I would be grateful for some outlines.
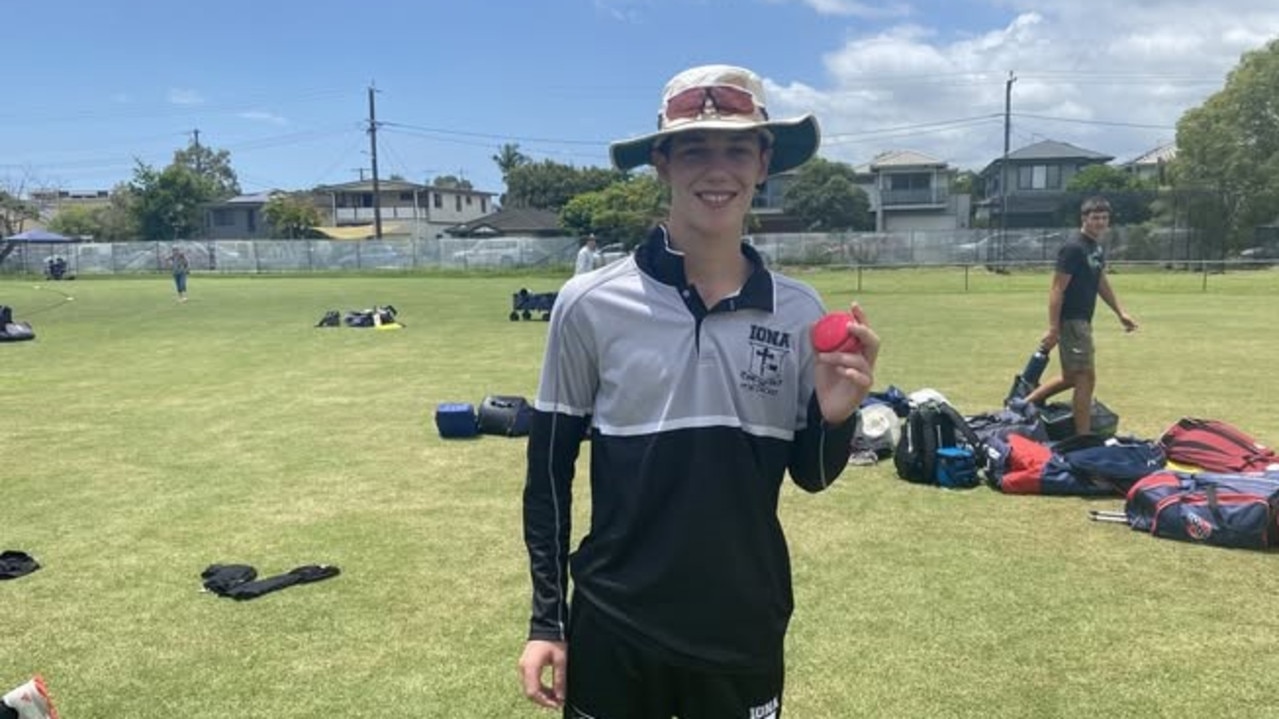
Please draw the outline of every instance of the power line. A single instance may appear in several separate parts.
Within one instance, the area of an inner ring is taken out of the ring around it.
[[[1148,124],[1101,120],[1092,120],[1050,116],[1022,113],[1014,113],[1016,117],[1049,121],[1081,124],[1149,129],[1176,130],[1176,126]]]
[[[853,132],[827,134],[822,141],[837,144],[859,137],[871,138],[875,136],[901,133],[914,134],[914,131],[923,130],[935,131],[956,128],[968,125],[979,124],[1001,117],[1000,113],[992,113],[983,115],[896,126]]]
[[[502,134],[481,133],[475,132],[425,127],[405,123],[383,122],[384,126],[450,135],[456,135],[470,137],[487,138],[502,141],[537,142],[555,144],[599,146],[606,146],[611,143],[604,141],[582,140],[514,136]]]

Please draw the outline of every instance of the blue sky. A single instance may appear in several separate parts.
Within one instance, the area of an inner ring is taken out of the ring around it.
[[[491,157],[504,142],[516,142],[527,155],[579,165],[606,165],[608,143],[652,128],[662,85],[672,74],[695,63],[724,62],[749,66],[766,78],[773,117],[815,111],[825,133],[822,155],[857,164],[896,148],[917,150],[967,169],[979,169],[1002,151],[1004,84],[1014,70],[1013,148],[1046,138],[1071,142],[1124,160],[1173,138],[1177,117],[1223,86],[1226,73],[1244,53],[1279,35],[1279,4],[1269,0],[1130,0],[1124,4],[1097,0],[904,0],[875,3],[846,0],[385,0],[380,3],[263,0],[187,3],[168,0],[63,0],[57,3],[15,3],[6,8],[4,43],[10,79],[0,111],[0,189],[105,189],[130,178],[135,159],[162,167],[198,128],[202,144],[228,149],[244,190],[295,189],[356,179],[368,165],[367,88],[376,83],[380,173],[422,182],[441,174],[463,175],[479,189],[502,192],[501,177]]]

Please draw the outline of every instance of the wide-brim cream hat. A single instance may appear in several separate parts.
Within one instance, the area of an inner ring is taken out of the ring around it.
[[[650,163],[653,148],[672,134],[695,130],[763,130],[771,136],[772,155],[767,174],[774,175],[798,167],[814,155],[820,143],[820,131],[815,117],[810,114],[783,120],[769,120],[762,79],[748,69],[726,65],[705,65],[682,71],[669,81],[664,90],[658,116],[658,130],[650,134],[613,143],[610,147],[611,160],[618,169],[627,170]]]

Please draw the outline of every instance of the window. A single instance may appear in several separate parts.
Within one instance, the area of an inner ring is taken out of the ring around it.
[[[256,210],[252,209],[248,209],[246,212],[247,230],[251,233],[256,233]]]
[[[462,195],[455,195],[455,205],[457,213],[462,211]]]
[[[1054,165],[1050,166],[1044,165],[1027,165],[1018,168],[1018,178],[1017,185],[1018,189],[1029,190],[1061,189],[1064,185],[1060,166]]]
[[[434,208],[438,209],[442,209],[442,197],[441,193],[437,192],[433,192],[433,204]]]
[[[480,209],[481,213],[487,214],[488,210],[487,209],[487,197],[481,197],[480,204]]]
[[[929,173],[900,173],[888,175],[889,185],[888,189],[897,190],[924,190],[931,189],[932,183],[931,184],[932,175]]]
[[[465,198],[465,203],[468,207],[472,205],[472,196],[468,195]]]
[[[414,198],[413,192],[399,192],[399,200],[402,202],[412,202]]]
[[[216,209],[212,211],[212,221],[214,226],[219,227],[224,227],[235,226],[234,217],[232,211],[228,209]]]
[[[369,208],[374,206],[373,193],[362,193],[360,196],[360,202],[359,207]]]

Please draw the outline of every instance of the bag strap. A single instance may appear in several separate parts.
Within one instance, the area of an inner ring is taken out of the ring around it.
[[[976,450],[983,446],[983,443],[960,413],[947,403],[936,403],[942,415],[950,420],[955,429],[961,434],[970,447]]]

